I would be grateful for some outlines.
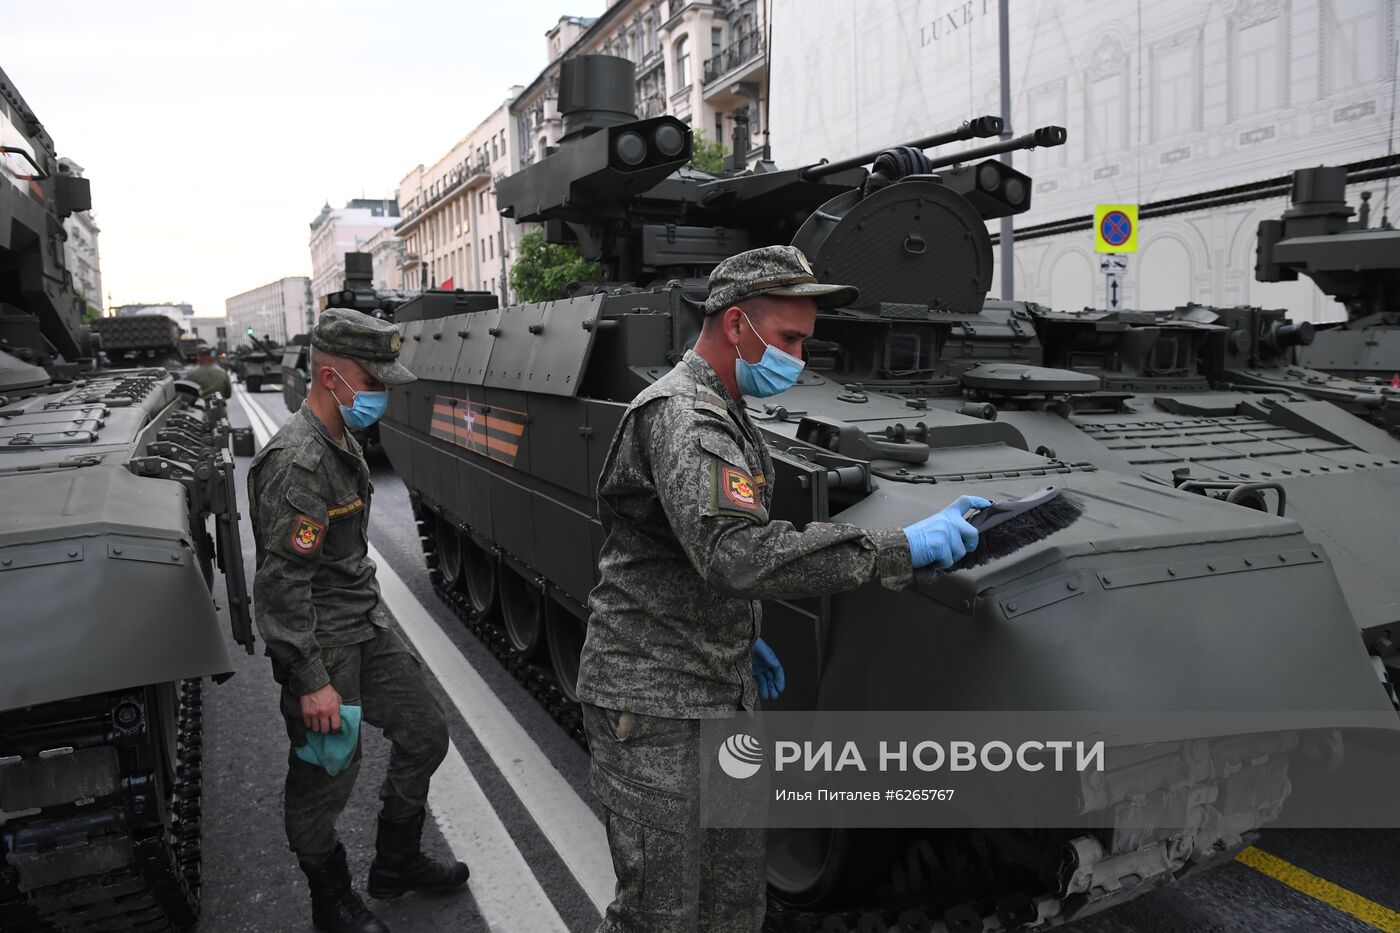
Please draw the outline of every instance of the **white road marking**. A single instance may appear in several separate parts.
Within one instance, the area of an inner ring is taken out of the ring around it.
[[[542,831],[601,913],[613,899],[616,881],[603,824],[570,785],[419,602],[372,544],[369,553],[378,566],[378,579],[384,601],[478,739]]]
[[[613,899],[616,883],[604,826],[428,613],[381,553],[371,545],[370,556],[376,562],[382,598],[481,744],[601,914]],[[239,398],[265,444],[274,422],[249,395],[243,392]]]
[[[568,933],[568,928],[552,904],[454,744],[450,742],[448,754],[431,782],[428,801],[434,820],[457,858],[469,864],[472,872],[468,884],[476,903],[490,930],[505,933]]]

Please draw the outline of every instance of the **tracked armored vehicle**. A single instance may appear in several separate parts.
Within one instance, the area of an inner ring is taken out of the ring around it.
[[[411,493],[437,590],[565,726],[579,734],[573,690],[602,537],[593,492],[611,438],[630,399],[672,367],[699,332],[704,278],[719,260],[751,246],[789,242],[803,249],[822,280],[858,285],[860,302],[819,317],[800,382],[779,397],[746,401],[774,456],[773,519],[900,527],[966,493],[1006,499],[1055,483],[1079,492],[1088,509],[1081,522],[1009,557],[896,592],[873,586],[826,599],[765,602],[762,633],[786,666],[789,687],[773,708],[795,710],[1273,710],[1285,724],[1306,710],[1391,710],[1358,636],[1331,557],[1295,523],[1267,511],[1219,503],[1149,476],[1117,455],[1070,451],[1060,437],[1086,438],[1053,405],[1067,393],[1106,401],[1100,377],[1046,367],[1034,316],[1024,306],[984,311],[993,265],[986,221],[1029,208],[1032,180],[985,155],[1065,140],[1060,128],[933,158],[921,149],[1000,132],[994,117],[887,152],[785,171],[768,164],[718,179],[689,169],[690,129],[673,117],[634,118],[631,63],[588,55],[562,62],[560,100],[566,131],[558,149],[497,186],[503,213],[603,264],[606,282],[559,301],[474,309],[428,295],[399,309],[404,361],[420,381],[394,389],[380,439]],[[835,827],[771,832],[768,869],[771,929],[875,930],[899,919],[915,930],[941,920],[950,931],[1052,926],[1105,908],[1232,856],[1282,807],[1303,735],[1232,740],[1184,727],[1106,774],[1105,791],[1081,787],[1085,825],[1079,829],[867,830]],[[1008,384],[1029,399],[1026,419],[997,417],[996,394]],[[1156,816],[1146,828],[1095,829],[1147,800]]]
[[[63,263],[63,217],[90,206],[88,181],[63,173],[49,135],[0,71],[0,631],[0,930],[10,931],[171,930],[191,925],[199,907],[201,677],[227,677],[231,668],[211,592],[216,563],[227,581],[227,609],[237,638],[251,649],[252,637],[241,560],[232,462],[222,400],[200,402],[198,388],[157,365],[99,368],[100,337],[81,325],[82,308]],[[142,358],[170,350],[172,321],[129,318],[103,328],[110,358]]]
[[[1353,210],[1345,201],[1347,174],[1345,167],[1314,167],[1293,173],[1292,205],[1280,219],[1260,222],[1258,233],[1256,279],[1266,282],[1291,281],[1306,274],[1322,291],[1345,305],[1347,321],[1318,326],[1312,340],[1299,343],[1293,359],[1301,367],[1387,384],[1400,380],[1400,230],[1395,229],[1384,214],[1378,226],[1370,226],[1370,192],[1363,192],[1359,217],[1352,222]]]
[[[282,379],[281,361],[283,353],[282,349],[256,337],[251,331],[246,335],[250,343],[239,347],[235,357],[233,371],[249,392],[260,392],[265,385],[279,384]]]
[[[1393,516],[1400,512],[1400,441],[1393,432],[1400,415],[1400,394],[1291,364],[1290,352],[1309,337],[1308,326],[1289,323],[1281,310],[1190,306],[1162,312],[1109,311],[1054,312],[1031,303],[988,301],[978,322],[940,353],[940,367],[959,380],[954,396],[935,403],[946,410],[969,403],[982,406],[986,416],[1017,428],[1033,446],[1071,460],[1083,460],[1168,487],[1271,512],[1299,523],[1310,541],[1323,545],[1334,560],[1334,569],[1371,658],[1375,678],[1394,700],[1400,680],[1400,584],[1389,569],[1400,546]]]
[[[309,335],[296,335],[283,347],[280,364],[283,398],[287,410],[293,412],[299,409],[306,396],[308,387],[309,345]]]

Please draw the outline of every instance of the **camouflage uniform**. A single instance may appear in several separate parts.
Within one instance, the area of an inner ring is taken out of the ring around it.
[[[371,479],[360,448],[347,429],[340,445],[305,403],[256,456],[249,470],[249,501],[257,551],[254,590],[255,617],[282,692],[280,703],[292,749],[306,743],[299,698],[331,683],[347,705],[361,704],[364,721],[380,727],[393,745],[387,776],[381,788],[383,818],[409,820],[423,811],[431,776],[446,755],[448,739],[443,713],[426,685],[419,661],[389,625],[375,577],[376,565],[367,555]],[[286,830],[291,847],[304,863],[316,864],[330,857],[338,845],[334,825],[356,781],[360,757],[358,748],[350,767],[333,777],[289,751],[285,801]],[[353,356],[343,345],[335,347],[336,355]]]
[[[800,532],[786,521],[769,521],[774,469],[761,434],[709,364],[691,350],[673,370],[638,395],[625,413],[603,466],[598,488],[599,513],[606,534],[578,682],[593,759],[590,784],[607,809],[608,834],[618,878],[618,893],[599,931],[757,931],[764,915],[763,833],[752,830],[700,830],[698,823],[698,718],[727,717],[754,708],[758,696],[749,656],[760,631],[761,599],[792,599],[850,590],[872,579],[892,588],[908,585],[912,575],[908,539],[900,529],[868,530],[845,524],[812,523]],[[804,260],[771,255],[779,247],[753,251],[723,262],[711,277],[711,298],[725,307],[754,293],[787,294],[816,282]],[[731,276],[752,285],[777,284],[757,292],[731,286]],[[825,295],[842,286],[819,286],[796,294]]]
[[[201,397],[207,399],[217,394],[226,399],[230,398],[232,394],[232,388],[230,378],[227,372],[223,367],[213,364],[203,364],[192,368],[184,374],[183,379],[196,383],[201,389]]]

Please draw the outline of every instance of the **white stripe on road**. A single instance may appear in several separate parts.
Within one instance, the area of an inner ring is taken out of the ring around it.
[[[449,752],[430,785],[428,803],[434,819],[456,858],[468,863],[472,872],[468,883],[477,907],[491,930],[503,933],[568,933],[568,928],[552,904],[453,742],[449,744]]]
[[[539,827],[601,913],[613,899],[616,879],[603,825],[414,596],[373,545],[369,553],[378,566],[378,579],[383,599],[484,748]]]
[[[371,545],[370,555],[377,565],[381,596],[481,744],[601,914],[613,898],[616,882],[603,825],[428,613],[381,553]],[[274,422],[246,392],[239,397],[252,422],[260,419],[267,437]]]

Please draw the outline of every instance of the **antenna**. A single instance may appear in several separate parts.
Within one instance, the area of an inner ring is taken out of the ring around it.
[[[1393,160],[1395,138],[1396,88],[1400,80],[1400,39],[1394,45],[1392,72],[1392,101],[1390,113],[1390,121],[1387,157],[1388,162]],[[1380,228],[1389,229],[1388,212],[1390,181],[1390,174],[1387,173],[1384,191]]]

